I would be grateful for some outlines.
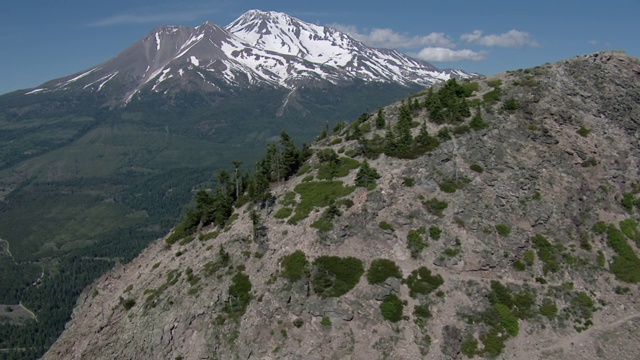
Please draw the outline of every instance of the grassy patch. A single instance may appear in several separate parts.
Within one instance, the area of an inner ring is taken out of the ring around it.
[[[343,181],[312,181],[298,184],[294,189],[300,196],[300,202],[296,207],[295,212],[287,222],[291,224],[295,224],[299,221],[308,217],[311,211],[315,208],[319,208],[328,206],[335,202],[335,200],[348,195],[354,191],[355,186],[344,186]]]
[[[277,219],[285,219],[289,217],[292,214],[293,210],[292,208],[288,207],[281,207],[274,215],[274,217]]]

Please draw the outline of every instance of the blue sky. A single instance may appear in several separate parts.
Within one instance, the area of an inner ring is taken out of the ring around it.
[[[454,0],[388,1],[380,3],[373,1],[289,1],[121,0],[59,0],[4,0],[0,8],[0,94],[19,89],[35,87],[43,82],[87,69],[112,57],[143,37],[157,25],[179,25],[196,26],[208,20],[223,27],[250,9],[270,10],[284,12],[307,22],[339,28],[371,46],[397,49],[412,56],[426,60],[441,68],[451,67],[489,75],[508,70],[530,67],[602,50],[621,49],[634,56],[640,56],[640,0],[539,0],[535,1],[505,0],[464,1]]]

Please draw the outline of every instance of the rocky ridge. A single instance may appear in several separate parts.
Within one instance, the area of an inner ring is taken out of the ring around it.
[[[260,232],[253,225],[251,204],[237,208],[233,222],[223,229],[200,228],[196,237],[171,245],[160,238],[132,262],[113,269],[84,291],[64,333],[44,357],[48,359],[110,358],[255,359],[358,359],[377,358],[410,359],[461,359],[468,355],[475,339],[477,355],[510,359],[632,359],[640,350],[637,332],[640,315],[637,284],[620,281],[613,266],[619,254],[599,225],[639,219],[634,204],[629,210],[625,199],[636,199],[640,154],[638,126],[640,119],[640,61],[619,52],[604,52],[466,82],[478,84],[468,101],[477,104],[488,127],[471,130],[427,121],[429,135],[449,126],[451,141],[442,136],[440,146],[412,160],[381,155],[367,161],[381,175],[374,188],[357,187],[340,204],[331,229],[321,231],[312,227],[325,211],[320,207],[294,225],[277,215],[279,210],[302,201],[297,185],[319,179],[320,151],[328,148],[362,163],[361,143],[349,139],[349,126],[314,144],[315,153],[301,175],[271,187],[277,202],[260,210]],[[318,296],[312,272],[296,282],[286,279],[284,260],[299,249],[311,263],[324,255],[359,258],[367,271],[375,259],[389,259],[399,266],[403,280],[393,277],[373,285],[363,276],[355,287],[340,297]],[[423,265],[442,280],[436,291],[416,295],[409,276]],[[251,296],[244,313],[235,318],[224,310],[234,303],[239,273],[248,275]],[[403,300],[402,320],[391,322],[381,312],[381,304],[393,296]],[[406,103],[425,101],[427,92],[383,109],[387,122],[397,122]],[[365,139],[383,138],[388,130],[376,128],[374,113],[361,124],[369,124]],[[421,234],[426,247],[414,257],[406,243],[414,232]],[[411,114],[414,122],[421,123],[431,115],[422,106]],[[356,170],[336,179],[347,185],[355,184]],[[506,346],[496,353],[489,351],[501,338]],[[446,203],[434,210],[432,199]],[[515,326],[511,315],[519,313]],[[508,300],[514,304],[504,312]],[[639,251],[629,238],[634,253]]]

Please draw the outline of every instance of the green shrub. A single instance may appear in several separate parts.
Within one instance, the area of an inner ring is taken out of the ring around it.
[[[450,257],[454,257],[458,255],[460,252],[460,250],[458,249],[450,248],[446,248],[443,252],[446,256]]]
[[[293,321],[293,325],[297,328],[301,328],[304,323],[304,320],[301,318],[297,318]]]
[[[413,314],[418,318],[424,319],[428,319],[431,318],[432,314],[427,304],[423,304],[421,305],[415,305]]]
[[[442,232],[442,230],[437,226],[434,225],[429,227],[429,237],[434,240],[439,240],[441,236]]]
[[[598,251],[596,260],[597,264],[599,267],[604,268],[606,264],[605,263],[606,261],[605,256],[603,251]]]
[[[491,287],[492,291],[488,295],[489,300],[491,304],[500,304],[505,305],[510,310],[513,306],[513,298],[512,291],[507,287],[503,285],[498,281],[492,280],[491,283]]]
[[[517,271],[523,271],[526,269],[526,265],[522,262],[520,260],[516,260],[513,264],[513,268]]]
[[[508,111],[514,111],[520,109],[521,106],[518,101],[514,98],[510,98],[506,100],[505,101],[502,106],[502,109]]]
[[[496,329],[492,329],[487,333],[480,336],[480,340],[482,341],[484,347],[481,353],[482,355],[492,357],[497,357],[504,350],[505,346],[504,342],[506,337],[501,336]]]
[[[386,231],[394,231],[393,226],[386,222],[386,221],[383,221],[379,222],[379,228]]]
[[[465,98],[466,97],[470,97],[474,94],[472,93],[479,90],[479,83],[475,82],[470,82],[472,83],[461,84],[461,87],[464,93]]]
[[[413,187],[415,183],[415,180],[413,178],[409,177],[404,177],[403,180],[403,185],[407,187]]]
[[[430,269],[423,266],[412,272],[405,281],[410,291],[410,296],[415,298],[419,294],[427,295],[435,290],[444,283],[442,276],[438,275],[432,275]]]
[[[435,197],[431,199],[423,201],[423,203],[427,210],[434,215],[441,217],[443,216],[443,212],[448,206],[448,202],[439,200]]]
[[[321,325],[328,327],[332,326],[332,323],[329,317],[328,316],[324,316],[321,321]]]
[[[587,128],[583,127],[581,127],[577,132],[580,136],[585,137],[586,137],[590,134],[591,130]]]
[[[499,79],[494,79],[496,80],[491,80],[487,81],[487,85],[494,88],[498,87],[502,85],[502,81]]]
[[[423,235],[417,230],[411,229],[407,235],[407,247],[411,253],[411,257],[415,259],[419,257],[422,251],[426,246]]]
[[[441,191],[445,192],[446,193],[453,193],[458,190],[458,183],[455,182],[450,180],[448,180],[438,184]]]
[[[370,190],[373,190],[376,186],[376,180],[381,177],[375,168],[371,167],[366,160],[362,164],[359,170],[356,175],[355,182],[356,187],[365,187]]]
[[[640,231],[638,231],[638,223],[634,218],[631,218],[623,220],[619,223],[620,229],[625,235],[629,240],[633,240],[640,247]]]
[[[549,271],[555,273],[560,269],[560,265],[558,261],[558,252],[556,248],[548,241],[546,237],[541,234],[537,234],[532,238],[533,246],[537,251],[539,259],[544,263],[543,270],[546,275]]]
[[[485,103],[490,105],[499,101],[502,95],[502,92],[500,87],[495,87],[494,89],[488,92],[483,95],[483,100]]]
[[[587,167],[592,167],[598,165],[599,163],[597,159],[593,157],[591,157],[581,163],[581,166],[586,168]]]
[[[524,253],[523,258],[523,259],[526,265],[529,266],[533,266],[535,259],[535,255],[533,251],[529,250],[528,250]]]
[[[122,301],[122,305],[126,311],[130,310],[136,303],[135,299],[129,298]]]
[[[511,229],[508,225],[504,224],[500,223],[502,224],[496,224],[495,227],[498,234],[504,237],[508,236],[510,234],[511,230]]]
[[[621,295],[627,294],[632,290],[628,287],[626,287],[616,286],[615,291],[616,294]]]
[[[471,129],[469,125],[463,124],[454,127],[452,132],[454,133],[452,134],[459,135],[464,134],[470,131]]]
[[[483,173],[484,170],[483,167],[478,164],[471,164],[470,167],[470,169],[478,173]]]
[[[571,303],[570,311],[577,317],[583,320],[591,319],[593,311],[595,311],[595,306],[593,301],[589,295],[584,292],[578,292],[571,298],[570,305]]]
[[[603,221],[599,221],[593,225],[592,229],[596,234],[601,235],[606,233],[608,225],[604,222]]]
[[[545,298],[539,308],[539,310],[540,314],[546,317],[550,320],[553,320],[556,316],[558,312],[558,309],[556,304],[553,300],[549,298]]]
[[[634,192],[623,193],[623,198],[621,202],[622,207],[629,213],[633,213],[634,206],[636,207],[640,207],[640,199],[636,199],[635,194]]]
[[[387,259],[376,259],[371,262],[370,268],[367,273],[367,279],[370,284],[381,284],[385,282],[389,277],[402,278],[402,271],[394,261]]]
[[[609,246],[616,252],[617,256],[614,257],[609,269],[616,277],[619,280],[630,283],[636,283],[640,282],[640,260],[634,250],[628,243],[623,233],[613,225],[609,225],[607,231],[607,238]]]
[[[357,285],[364,271],[363,264],[361,260],[354,257],[341,258],[336,256],[322,256],[313,261],[314,269],[311,281],[313,286],[314,292],[322,297],[338,297],[345,294]]]
[[[463,339],[461,345],[460,352],[466,356],[470,358],[472,358],[477,354],[478,348],[478,340],[471,333],[467,333]]]
[[[384,298],[384,299],[380,305],[380,309],[383,317],[387,320],[393,322],[397,322],[401,320],[403,312],[404,305],[401,299],[396,296],[394,293]]]
[[[300,250],[296,250],[296,251],[284,257],[280,263],[283,270],[281,273],[281,276],[286,278],[291,282],[295,282],[309,276],[310,272],[309,267],[309,263],[304,252]]]
[[[451,130],[448,128],[450,127],[444,127],[440,129],[437,134],[437,138],[441,141],[447,141],[452,139]]]
[[[334,203],[329,206],[317,220],[311,224],[311,227],[315,228],[322,232],[326,232],[333,229],[333,222],[334,218],[340,216],[341,212],[335,203]]]
[[[245,313],[246,309],[251,300],[251,296],[250,292],[252,287],[249,276],[241,272],[237,272],[233,277],[228,289],[229,299],[225,306],[224,311],[229,314],[233,318],[237,318],[241,316]]]
[[[518,335],[519,331],[518,319],[513,315],[510,309],[506,306],[502,304],[495,304],[494,306],[498,313],[500,318],[500,322],[503,327],[510,336],[515,337]]]
[[[514,306],[513,311],[513,315],[521,319],[528,319],[534,316],[535,301],[536,297],[534,293],[530,291],[525,289],[513,295],[513,302]]]

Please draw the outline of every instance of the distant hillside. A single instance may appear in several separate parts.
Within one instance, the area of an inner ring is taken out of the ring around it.
[[[603,52],[527,69],[465,81],[450,81],[322,133],[310,149],[295,147],[284,132],[242,182],[232,172],[222,176],[222,187],[197,192],[195,205],[174,232],[155,242],[130,263],[114,268],[83,292],[65,332],[43,358],[47,359],[130,358],[234,359],[239,358],[324,359],[329,358],[456,359],[479,357],[513,359],[635,359],[640,351],[640,308],[636,300],[640,275],[638,213],[640,206],[638,123],[640,116],[640,60],[616,52]]]

